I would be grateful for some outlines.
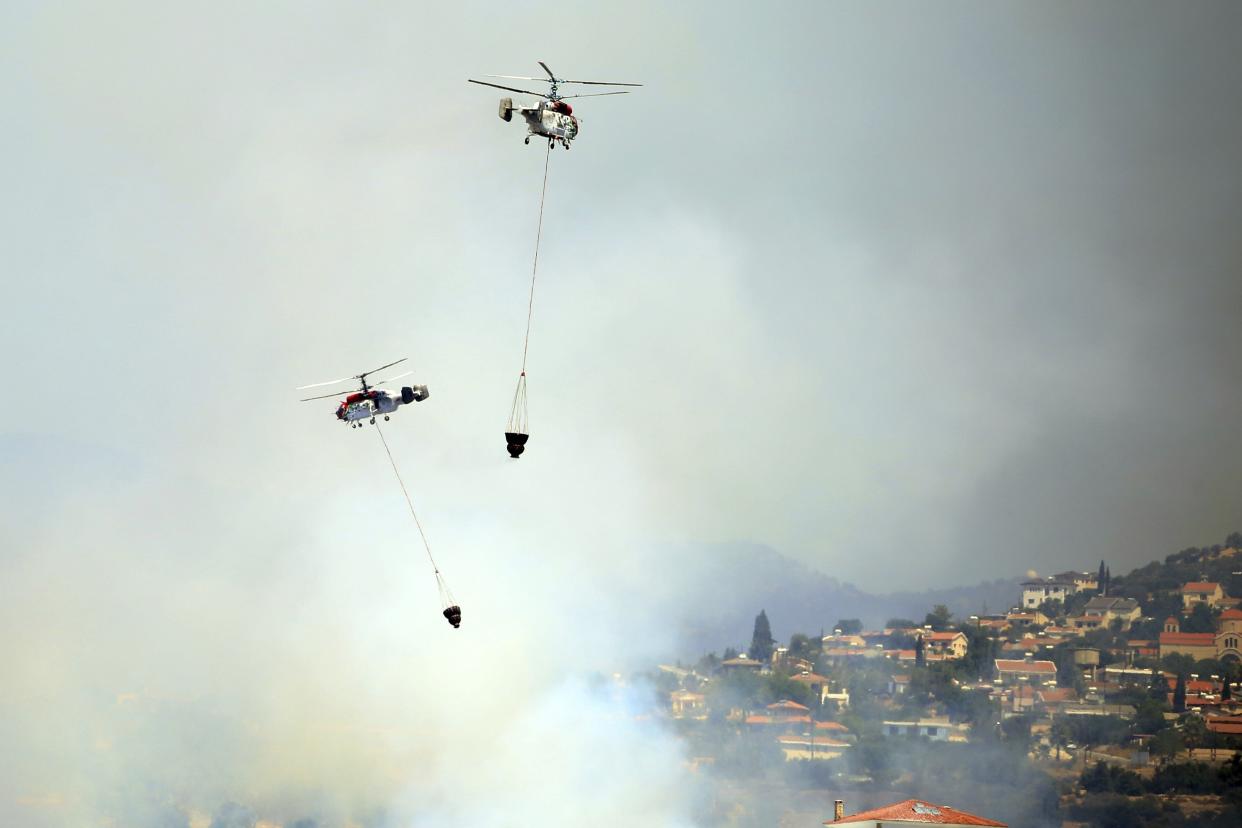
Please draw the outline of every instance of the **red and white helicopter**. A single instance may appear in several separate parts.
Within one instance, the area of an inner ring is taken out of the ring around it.
[[[547,74],[548,78],[538,78],[519,76],[485,75],[489,77],[551,83],[549,94],[514,88],[471,79],[467,82],[535,96],[544,99],[536,105],[515,107],[511,98],[504,98],[500,100],[499,116],[508,123],[516,109],[528,124],[528,133],[525,139],[527,145],[535,135],[546,137],[551,148],[558,141],[567,151],[571,141],[578,135],[580,122],[574,117],[572,107],[564,101],[570,98],[625,94],[629,91],[618,91],[561,96],[558,91],[560,84],[572,84],[639,87],[643,84],[567,80],[556,77],[543,61],[538,62]]]
[[[345,396],[336,409],[335,416],[343,422],[348,422],[355,428],[362,426],[362,419],[374,424],[376,415],[381,413],[387,421],[390,414],[395,412],[399,406],[422,401],[430,396],[426,385],[403,386],[399,395],[394,395],[387,390],[375,387],[412,374],[413,370],[369,385],[366,379],[369,375],[404,362],[407,358],[402,359],[354,376],[300,387],[295,390],[303,390],[356,380],[361,383],[360,390],[352,392],[339,391],[335,393],[307,398],[300,401],[307,401]]]

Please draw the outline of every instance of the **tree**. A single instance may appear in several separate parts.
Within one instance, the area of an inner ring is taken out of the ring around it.
[[[771,673],[760,686],[757,698],[758,703],[765,705],[784,700],[791,700],[808,707],[813,700],[809,686],[802,682],[793,681],[790,677],[777,673]]]
[[[1054,652],[1054,662],[1057,668],[1057,683],[1059,687],[1074,687],[1080,694],[1085,687],[1081,672],[1074,660],[1074,652],[1067,647],[1063,646],[1057,648]]]
[[[801,658],[809,660],[813,660],[815,656],[821,648],[805,634],[797,633],[791,637],[789,645],[789,655],[796,658]]]
[[[761,610],[755,621],[751,644],[748,653],[750,658],[766,663],[770,661],[776,643],[772,636],[770,625],[765,611]]]
[[[841,634],[846,635],[854,635],[862,631],[863,627],[861,620],[856,618],[852,619],[839,619],[834,628],[840,630]]]
[[[1162,658],[1162,664],[1166,671],[1182,676],[1187,675],[1194,670],[1195,661],[1193,657],[1182,653],[1173,653]]]
[[[1066,613],[1065,604],[1061,599],[1050,598],[1042,602],[1038,608],[1039,612],[1052,619],[1062,618]]]
[[[925,616],[924,625],[931,626],[933,630],[938,632],[946,630],[950,625],[952,614],[946,606],[942,604],[938,604],[933,607],[932,611]]]
[[[1149,694],[1152,699],[1163,703],[1167,701],[1168,688],[1166,679],[1163,674],[1158,670],[1153,669],[1150,685]]]
[[[1154,736],[1149,745],[1151,753],[1165,760],[1175,757],[1185,747],[1181,735],[1174,729],[1168,728],[1161,731]]]
[[[1112,585],[1111,578],[1111,569],[1108,567],[1106,567],[1105,572],[1105,595],[1109,594],[1111,590]]]
[[[1005,740],[1021,746],[1024,752],[1029,749],[1031,738],[1031,729],[1032,717],[1028,713],[1003,719],[1001,723],[1001,731]]]
[[[887,620],[885,623],[885,629],[910,629],[918,626],[912,619],[900,618],[895,617]]]
[[[919,635],[916,640],[915,645],[915,663],[917,667],[925,667],[926,663],[925,650],[925,643],[922,635]]]
[[[1222,702],[1229,702],[1232,698],[1231,683],[1227,678],[1223,683],[1221,698]]]
[[[1173,695],[1173,710],[1177,713],[1184,713],[1186,709],[1186,693],[1185,676],[1179,672]]]
[[[1070,727],[1063,717],[1057,717],[1053,723],[1050,732],[1050,739],[1055,747],[1057,760],[1060,761],[1062,749],[1072,741],[1072,735]]]
[[[970,678],[988,680],[993,679],[994,659],[999,655],[999,643],[988,631],[976,626],[964,626],[961,631],[967,636],[967,652],[965,658],[959,662],[964,675]]]
[[[1161,701],[1147,700],[1140,704],[1137,708],[1135,717],[1133,721],[1135,732],[1148,735],[1155,734],[1167,728],[1167,723],[1164,717],[1164,713],[1167,709],[1167,704]],[[1095,717],[1080,717],[1085,719]]]
[[[1181,626],[1182,632],[1196,633],[1215,632],[1217,623],[1216,614],[1205,604],[1201,603],[1195,605],[1190,614],[1183,622]]]
[[[1202,746],[1206,741],[1208,734],[1205,719],[1201,716],[1193,713],[1184,716],[1180,724],[1183,737],[1190,748]]]
[[[1106,594],[1106,570],[1105,563],[1102,559],[1100,562],[1097,578],[1097,589],[1100,595]]]

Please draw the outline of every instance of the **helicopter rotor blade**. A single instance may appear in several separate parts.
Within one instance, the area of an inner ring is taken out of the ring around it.
[[[398,360],[360,374],[355,376],[354,379],[363,379],[367,376],[374,373],[385,369],[386,368],[399,364],[407,360],[409,358],[403,358]]]
[[[586,93],[574,95],[563,96],[561,100],[566,99],[584,97],[588,97],[623,94],[631,94],[627,91],[618,91],[614,92],[594,93]]]
[[[468,82],[491,87],[497,88],[508,91],[531,95],[544,98],[548,98],[548,94],[528,90],[524,90],[476,80],[468,78]]]
[[[588,81],[568,80],[563,80],[558,83],[565,84],[571,83],[574,84],[597,85],[624,86],[635,87],[642,87],[644,84],[636,83],[625,83],[603,82]]]
[[[383,380],[372,383],[372,385],[382,385],[405,377],[413,374],[416,371],[411,370]]]
[[[543,82],[552,82],[547,78],[543,78],[523,76],[514,76],[491,74],[487,74],[486,77],[508,79],[512,79]]]
[[[538,61],[539,64],[544,70],[548,75],[552,82],[556,82],[557,80],[554,74],[547,65],[547,64],[542,61]]]
[[[354,392],[350,391],[342,391],[334,394],[316,396],[309,398],[305,398],[299,401],[308,401],[331,398],[338,399]]]
[[[350,381],[358,378],[356,376],[352,376],[336,380],[325,382],[316,383],[295,388],[294,390],[304,390]]]

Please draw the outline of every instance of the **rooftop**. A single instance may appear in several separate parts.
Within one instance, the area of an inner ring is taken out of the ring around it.
[[[1215,633],[1201,633],[1161,632],[1159,636],[1159,642],[1161,646],[1215,646]]]
[[[1005,823],[991,820],[946,806],[933,804],[920,800],[911,799],[906,801],[846,816],[840,820],[824,822],[825,825],[838,825],[862,822],[890,822],[982,826],[995,826],[999,828],[1008,828]]]
[[[807,707],[791,700],[783,700],[766,706],[768,710],[784,710],[807,711]]]
[[[1039,695],[1044,703],[1059,703],[1077,700],[1077,695],[1073,688],[1053,688],[1039,691]]]
[[[1084,607],[1084,612],[1089,612],[1093,610],[1109,610],[1130,611],[1139,607],[1138,602],[1128,598],[1105,596],[1098,596],[1089,600]]]
[[[736,666],[759,667],[763,666],[763,662],[755,660],[743,655],[736,658],[725,660],[721,662],[721,666],[730,667]]]
[[[997,670],[1003,672],[1036,673],[1054,675],[1056,671],[1056,664],[1051,661],[1033,661],[996,659],[995,663]]]
[[[964,637],[964,633],[956,631],[947,631],[945,632],[935,632],[929,633],[923,636],[925,640],[932,641],[952,641],[960,636]]]

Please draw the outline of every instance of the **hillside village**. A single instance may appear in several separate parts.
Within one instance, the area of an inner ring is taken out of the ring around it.
[[[892,618],[880,629],[867,629],[856,619],[841,619],[821,633],[795,632],[782,644],[771,633],[780,608],[758,613],[750,646],[705,655],[692,665],[661,665],[655,679],[666,699],[665,714],[688,743],[693,764],[717,775],[763,772],[799,775],[827,786],[897,786],[917,782],[918,766],[902,759],[936,747],[964,758],[972,748],[1002,749],[1055,788],[1056,797],[1044,793],[1044,818],[1077,814],[1087,819],[1103,797],[1123,797],[1137,808],[1153,794],[1183,798],[1186,811],[1242,806],[1242,585],[1242,537],[1235,533],[1222,546],[1186,550],[1124,576],[1113,576],[1104,561],[1093,571],[1071,571],[1025,581],[1008,612],[955,617],[943,606],[933,606],[922,620]]]

